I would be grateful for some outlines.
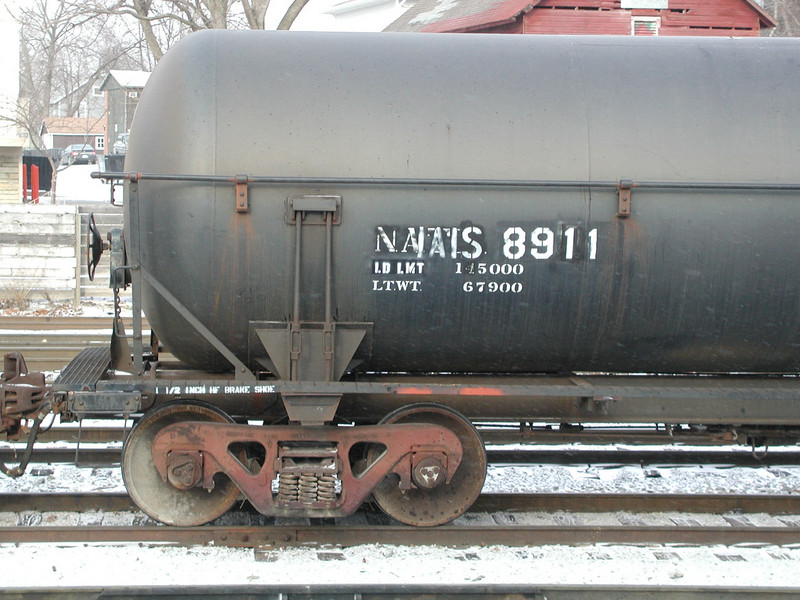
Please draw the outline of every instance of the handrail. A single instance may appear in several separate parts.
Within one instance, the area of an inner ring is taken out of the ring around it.
[[[361,186],[366,185],[432,187],[496,187],[519,188],[537,187],[542,188],[599,188],[618,189],[622,183],[636,189],[755,191],[800,191],[800,183],[740,182],[646,181],[619,180],[613,181],[579,180],[572,181],[562,180],[511,180],[463,179],[389,178],[304,177],[242,176],[138,173],[134,172],[92,172],[91,177],[96,179],[136,181],[174,181],[183,182],[264,184],[271,185],[299,184],[312,186],[327,185]]]

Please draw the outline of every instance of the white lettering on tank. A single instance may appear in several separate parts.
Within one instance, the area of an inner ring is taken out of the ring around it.
[[[385,228],[381,226],[377,226],[377,231],[376,252],[382,252],[382,245],[384,246],[386,251],[393,253],[397,252],[396,244],[397,238],[397,232],[395,228],[391,228],[391,238],[386,232]]]
[[[446,256],[446,251],[443,236],[443,232],[441,227],[431,227],[427,229],[431,236],[431,246],[428,255],[431,256],[437,255],[443,258]]]
[[[425,227],[420,227],[417,229],[413,227],[407,227],[408,234],[404,244],[400,252],[405,253],[413,252],[419,257],[421,258],[424,252],[425,240]]]
[[[462,232],[462,240],[471,247],[471,250],[465,250],[461,252],[463,258],[470,259],[476,259],[483,255],[483,248],[479,242],[475,238],[482,234],[482,228],[475,226],[468,226]]]

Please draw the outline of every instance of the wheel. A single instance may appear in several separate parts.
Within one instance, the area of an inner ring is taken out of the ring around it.
[[[464,513],[473,503],[481,492],[486,475],[487,461],[482,439],[472,424],[458,412],[445,406],[434,404],[416,404],[393,411],[381,420],[380,424],[413,423],[423,423],[439,425],[447,428],[457,435],[462,445],[463,453],[461,464],[452,476],[451,482],[432,489],[415,488],[403,491],[399,487],[399,477],[395,474],[388,475],[373,491],[373,498],[383,511],[391,517],[407,525],[420,526],[435,526],[449,522]],[[377,457],[373,456],[368,459],[370,463]]]
[[[122,456],[122,473],[124,482],[130,496],[137,506],[150,517],[165,524],[179,526],[192,526],[204,524],[222,515],[232,507],[239,495],[239,488],[224,475],[217,475],[214,488],[210,491],[200,487],[180,490],[162,479],[153,462],[151,451],[151,444],[156,434],[165,427],[177,422],[192,421],[231,423],[232,419],[215,407],[206,404],[185,402],[165,405],[148,414],[139,421],[131,431],[123,447]]]

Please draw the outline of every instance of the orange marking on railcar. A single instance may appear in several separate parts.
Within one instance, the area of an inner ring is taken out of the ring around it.
[[[460,395],[479,396],[499,396],[503,395],[502,390],[498,388],[484,387],[470,387],[461,389],[459,393]]]
[[[432,392],[430,388],[414,387],[397,387],[397,394],[414,395],[432,395]]]

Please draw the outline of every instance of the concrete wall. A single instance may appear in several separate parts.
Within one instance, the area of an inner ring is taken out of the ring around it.
[[[106,252],[97,267],[94,280],[89,282],[86,264],[86,231],[90,213],[94,214],[96,224],[104,240],[109,229],[122,227],[122,209],[108,204],[96,204],[84,207],[75,205],[20,205],[0,205],[0,301],[8,301],[12,304],[24,305],[26,300],[45,299],[62,302],[70,301],[77,305],[85,298],[104,300],[113,297],[113,292],[109,287],[109,258]],[[125,297],[130,296],[128,291],[121,294]]]
[[[80,280],[80,221],[77,206],[17,205],[0,205],[0,297],[6,300],[20,300],[46,298],[53,300],[71,300],[79,302],[80,294],[77,284]]]

